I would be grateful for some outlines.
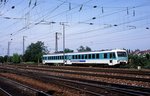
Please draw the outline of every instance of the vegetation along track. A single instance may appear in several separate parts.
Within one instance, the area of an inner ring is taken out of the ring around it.
[[[78,78],[69,77],[59,76],[54,76],[46,74],[40,73],[42,72],[31,71],[19,69],[18,70],[11,68],[5,68],[7,69],[3,68],[5,69],[6,72],[6,70],[10,72],[26,76],[33,78],[38,79],[45,82],[49,82],[61,85],[62,86],[63,86],[75,89],[75,90],[79,90],[84,93],[92,95],[107,95],[109,94],[109,96],[110,96],[110,94],[117,95],[150,95],[149,90],[149,88],[138,87],[132,86],[122,85],[110,83],[103,82],[97,81],[89,80]]]

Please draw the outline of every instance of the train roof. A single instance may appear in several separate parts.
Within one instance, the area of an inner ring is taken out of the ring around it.
[[[114,49],[112,50],[99,50],[95,51],[83,52],[77,52],[69,53],[65,53],[65,55],[69,55],[80,54],[87,54],[92,53],[90,54],[97,53],[104,53],[111,52],[115,52],[119,51],[126,52],[126,50],[120,49]],[[52,54],[42,55],[44,56],[48,56],[59,55],[63,55],[63,53],[50,53]]]

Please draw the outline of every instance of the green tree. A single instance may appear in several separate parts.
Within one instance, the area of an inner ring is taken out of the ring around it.
[[[20,56],[16,53],[14,53],[12,57],[12,62],[15,63],[20,63],[21,61]]]
[[[8,57],[6,54],[3,58],[5,63],[6,61],[7,63]]]
[[[88,51],[92,51],[90,47],[86,46],[85,50]]]
[[[74,51],[68,48],[65,48],[64,52],[66,53],[70,53],[74,52]]]
[[[0,63],[3,63],[4,61],[4,57],[2,56],[0,56]]]
[[[83,52],[92,51],[90,47],[86,46],[87,47],[81,46],[76,50],[79,52]]]
[[[28,46],[26,51],[25,52],[24,56],[23,57],[23,58],[25,62],[41,62],[42,60],[42,58],[41,58],[44,53],[45,55],[48,51],[46,47],[45,47],[43,42],[39,41],[35,42],[37,43],[30,43],[32,44]]]
[[[150,54],[146,54],[146,57],[149,61],[150,59]]]

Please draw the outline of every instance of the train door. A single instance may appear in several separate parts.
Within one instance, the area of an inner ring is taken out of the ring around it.
[[[110,53],[109,54],[109,59],[110,57],[109,61],[110,65],[114,65],[115,61],[113,60],[117,57],[116,56],[114,52]]]
[[[113,65],[113,53],[109,53],[109,59],[110,57],[109,61],[109,65]]]
[[[71,61],[72,58],[71,55],[67,55],[66,59],[65,60],[66,62],[64,63],[68,65],[72,64]]]

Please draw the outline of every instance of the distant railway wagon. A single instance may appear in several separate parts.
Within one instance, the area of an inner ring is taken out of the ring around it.
[[[62,64],[64,63],[65,65],[80,64],[106,64],[111,66],[119,64],[127,64],[128,60],[128,55],[126,51],[127,50],[116,49],[114,50],[101,51],[89,52],[82,52],[72,53],[68,53],[62,54],[64,53],[59,54],[55,54],[43,55],[43,61],[42,59],[43,64]]]

